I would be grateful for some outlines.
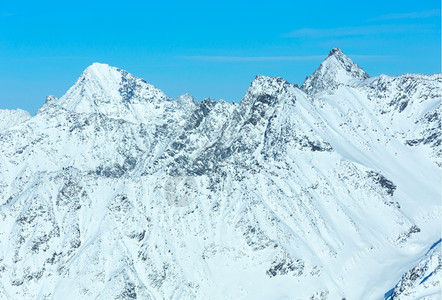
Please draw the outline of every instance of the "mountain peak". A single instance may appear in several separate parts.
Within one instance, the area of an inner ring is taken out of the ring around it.
[[[93,63],[85,69],[85,72],[100,72],[101,70],[110,69],[115,69],[115,68],[109,65],[104,63],[95,62]]]
[[[79,83],[83,85],[102,85],[107,88],[112,87],[119,84],[122,78],[122,77],[129,76],[135,77],[133,75],[125,71],[111,66],[107,64],[99,63],[95,62],[84,70],[80,77],[77,81],[76,85]]]
[[[290,85],[287,81],[282,78],[278,77],[272,77],[261,75],[257,75],[252,82],[245,96],[242,101],[243,102],[250,98],[254,98],[258,95],[264,94],[271,95],[277,95],[282,93],[286,85]]]
[[[248,92],[255,94],[263,93],[270,94],[280,94],[289,87],[298,88],[298,84],[293,84],[280,77],[273,77],[261,75],[256,75],[256,76],[250,85]]]
[[[363,80],[370,77],[364,70],[352,61],[349,57],[344,54],[340,48],[333,48],[326,58],[311,76],[307,77],[301,88],[305,93],[312,94],[328,90],[332,90],[341,85],[346,85],[350,84],[355,80]]]
[[[94,64],[85,70],[73,88],[61,99],[51,96],[35,118],[23,111],[0,111],[0,298],[34,299],[39,298],[70,299],[134,299],[287,298],[294,294],[299,299],[389,299],[399,297],[416,299],[424,295],[439,300],[442,267],[440,189],[441,148],[440,115],[442,75],[407,75],[360,81],[361,87],[349,86],[333,95],[307,95],[280,77],[256,76],[241,103],[236,105],[208,98],[197,102],[188,94],[164,102],[159,90],[123,70],[101,64]],[[327,72],[318,74],[327,78],[333,70],[339,76],[346,56],[334,50],[322,66]]]
[[[298,87],[296,84],[292,84],[288,82],[284,79],[280,77],[274,77],[259,75],[257,75],[250,85],[245,95],[241,101],[240,105],[247,110],[258,105],[258,104],[265,101],[265,106],[272,106],[277,103],[280,99],[285,98],[290,94],[292,94],[294,89]]]
[[[59,105],[69,110],[84,113],[101,113],[124,119],[134,120],[132,110],[128,107],[131,105],[146,105],[150,102],[164,101],[169,99],[162,91],[151,85],[144,80],[133,75],[124,70],[101,63],[94,63],[86,68],[76,82],[57,103]],[[122,112],[126,111],[131,116],[127,116]]]
[[[344,55],[344,54],[340,48],[335,48],[331,49],[327,57],[329,57],[335,55]]]
[[[266,90],[270,89],[273,90],[278,90],[282,88],[285,84],[289,84],[286,80],[280,77],[273,77],[261,75],[256,75],[250,86],[252,88],[258,88]]]

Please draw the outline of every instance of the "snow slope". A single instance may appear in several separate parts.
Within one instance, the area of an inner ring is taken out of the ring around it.
[[[61,98],[50,97],[35,116],[0,130],[0,292],[2,298],[159,299],[375,299],[429,295],[430,299],[439,299],[440,279],[440,254],[441,220],[440,126],[441,74],[370,77],[338,49],[333,49],[318,69],[306,80],[301,89],[281,78],[257,75],[239,105],[207,99],[197,103],[189,94],[172,100],[156,88],[123,70],[100,64],[89,66],[70,90]]]

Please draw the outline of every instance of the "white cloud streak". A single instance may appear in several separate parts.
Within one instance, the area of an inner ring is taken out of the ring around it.
[[[180,56],[179,58],[190,60],[202,61],[213,62],[265,62],[286,61],[295,61],[316,60],[325,58],[323,55],[317,55],[315,56]]]
[[[372,20],[389,20],[410,19],[421,19],[433,17],[440,17],[441,13],[439,9],[435,9],[431,10],[428,10],[416,12],[400,13],[382,15]]]
[[[261,57],[255,56],[179,56],[178,58],[189,60],[197,61],[212,62],[266,62],[289,61],[318,61],[324,60],[326,56],[322,55],[314,55],[312,56],[259,56]],[[375,59],[388,58],[391,56],[373,55],[348,55],[351,57],[357,59]]]
[[[295,30],[284,35],[286,37],[334,37],[357,36],[377,35],[387,33],[408,33],[412,31],[418,31],[429,30],[434,26],[427,24],[392,24],[390,25],[377,25],[363,26],[347,27],[325,28],[304,28]]]

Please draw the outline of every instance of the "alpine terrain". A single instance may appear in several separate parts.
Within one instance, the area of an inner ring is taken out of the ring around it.
[[[277,77],[256,76],[239,104],[207,99],[196,101],[188,93],[173,100],[155,87],[123,70],[96,62],[86,69],[74,85],[59,99],[50,95],[34,117],[24,111],[0,110],[0,299],[441,299],[441,119],[442,75],[407,74],[394,77],[383,75],[372,78],[339,49],[333,49],[319,67],[300,87]]]

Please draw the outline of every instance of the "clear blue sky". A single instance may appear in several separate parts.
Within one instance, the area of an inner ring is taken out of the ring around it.
[[[380,74],[399,75],[405,73],[439,74],[441,65],[441,21],[439,0],[367,1],[213,1],[83,1],[0,1],[0,108],[21,108],[33,113],[44,103],[46,95],[62,96],[87,66],[94,62],[106,63],[126,70],[155,85],[173,98],[189,91],[197,99],[208,97],[238,102],[256,74],[282,77],[291,82],[301,84],[305,78],[313,72],[333,47],[339,47],[373,77]]]

